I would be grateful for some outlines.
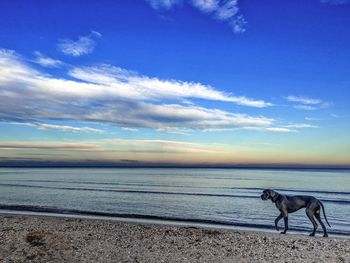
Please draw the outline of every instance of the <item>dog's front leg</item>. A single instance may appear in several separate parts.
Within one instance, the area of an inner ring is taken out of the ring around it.
[[[283,215],[285,228],[283,232],[280,233],[282,234],[286,234],[286,233],[288,229],[288,215]]]
[[[277,231],[279,231],[278,224],[278,223],[282,218],[283,216],[281,212],[280,214],[275,220],[275,227]]]

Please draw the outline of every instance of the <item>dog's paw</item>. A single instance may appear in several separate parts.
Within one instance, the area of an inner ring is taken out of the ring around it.
[[[323,237],[326,237],[324,238],[328,237],[328,234],[324,234]]]
[[[280,234],[287,234],[285,233],[287,232],[284,231],[280,232]]]

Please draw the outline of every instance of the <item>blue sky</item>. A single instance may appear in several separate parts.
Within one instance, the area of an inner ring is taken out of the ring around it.
[[[350,165],[350,105],[350,1],[343,0],[277,1],[162,0],[114,1],[4,1],[0,5],[0,158],[4,160],[55,160],[62,161],[99,160],[117,162],[183,163],[196,164],[242,164],[261,163]]]

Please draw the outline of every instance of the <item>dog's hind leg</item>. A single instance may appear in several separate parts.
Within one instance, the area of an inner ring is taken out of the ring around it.
[[[320,213],[320,209],[318,208],[315,212],[315,216],[318,222],[320,223],[324,233],[323,237],[324,235],[324,237],[328,237],[328,236],[326,228],[321,219]]]
[[[311,236],[315,236],[316,230],[318,226],[314,218],[314,214],[315,214],[313,209],[309,207],[307,207],[306,210],[306,214],[313,225],[313,232],[309,235]]]

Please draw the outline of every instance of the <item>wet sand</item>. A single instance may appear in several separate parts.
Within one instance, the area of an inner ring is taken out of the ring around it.
[[[350,240],[336,237],[323,238],[319,236],[315,237],[309,237],[305,235],[282,235],[270,233],[248,231],[218,230],[203,228],[159,225],[155,224],[140,224],[98,220],[48,217],[38,216],[0,215],[0,262],[350,262]]]

